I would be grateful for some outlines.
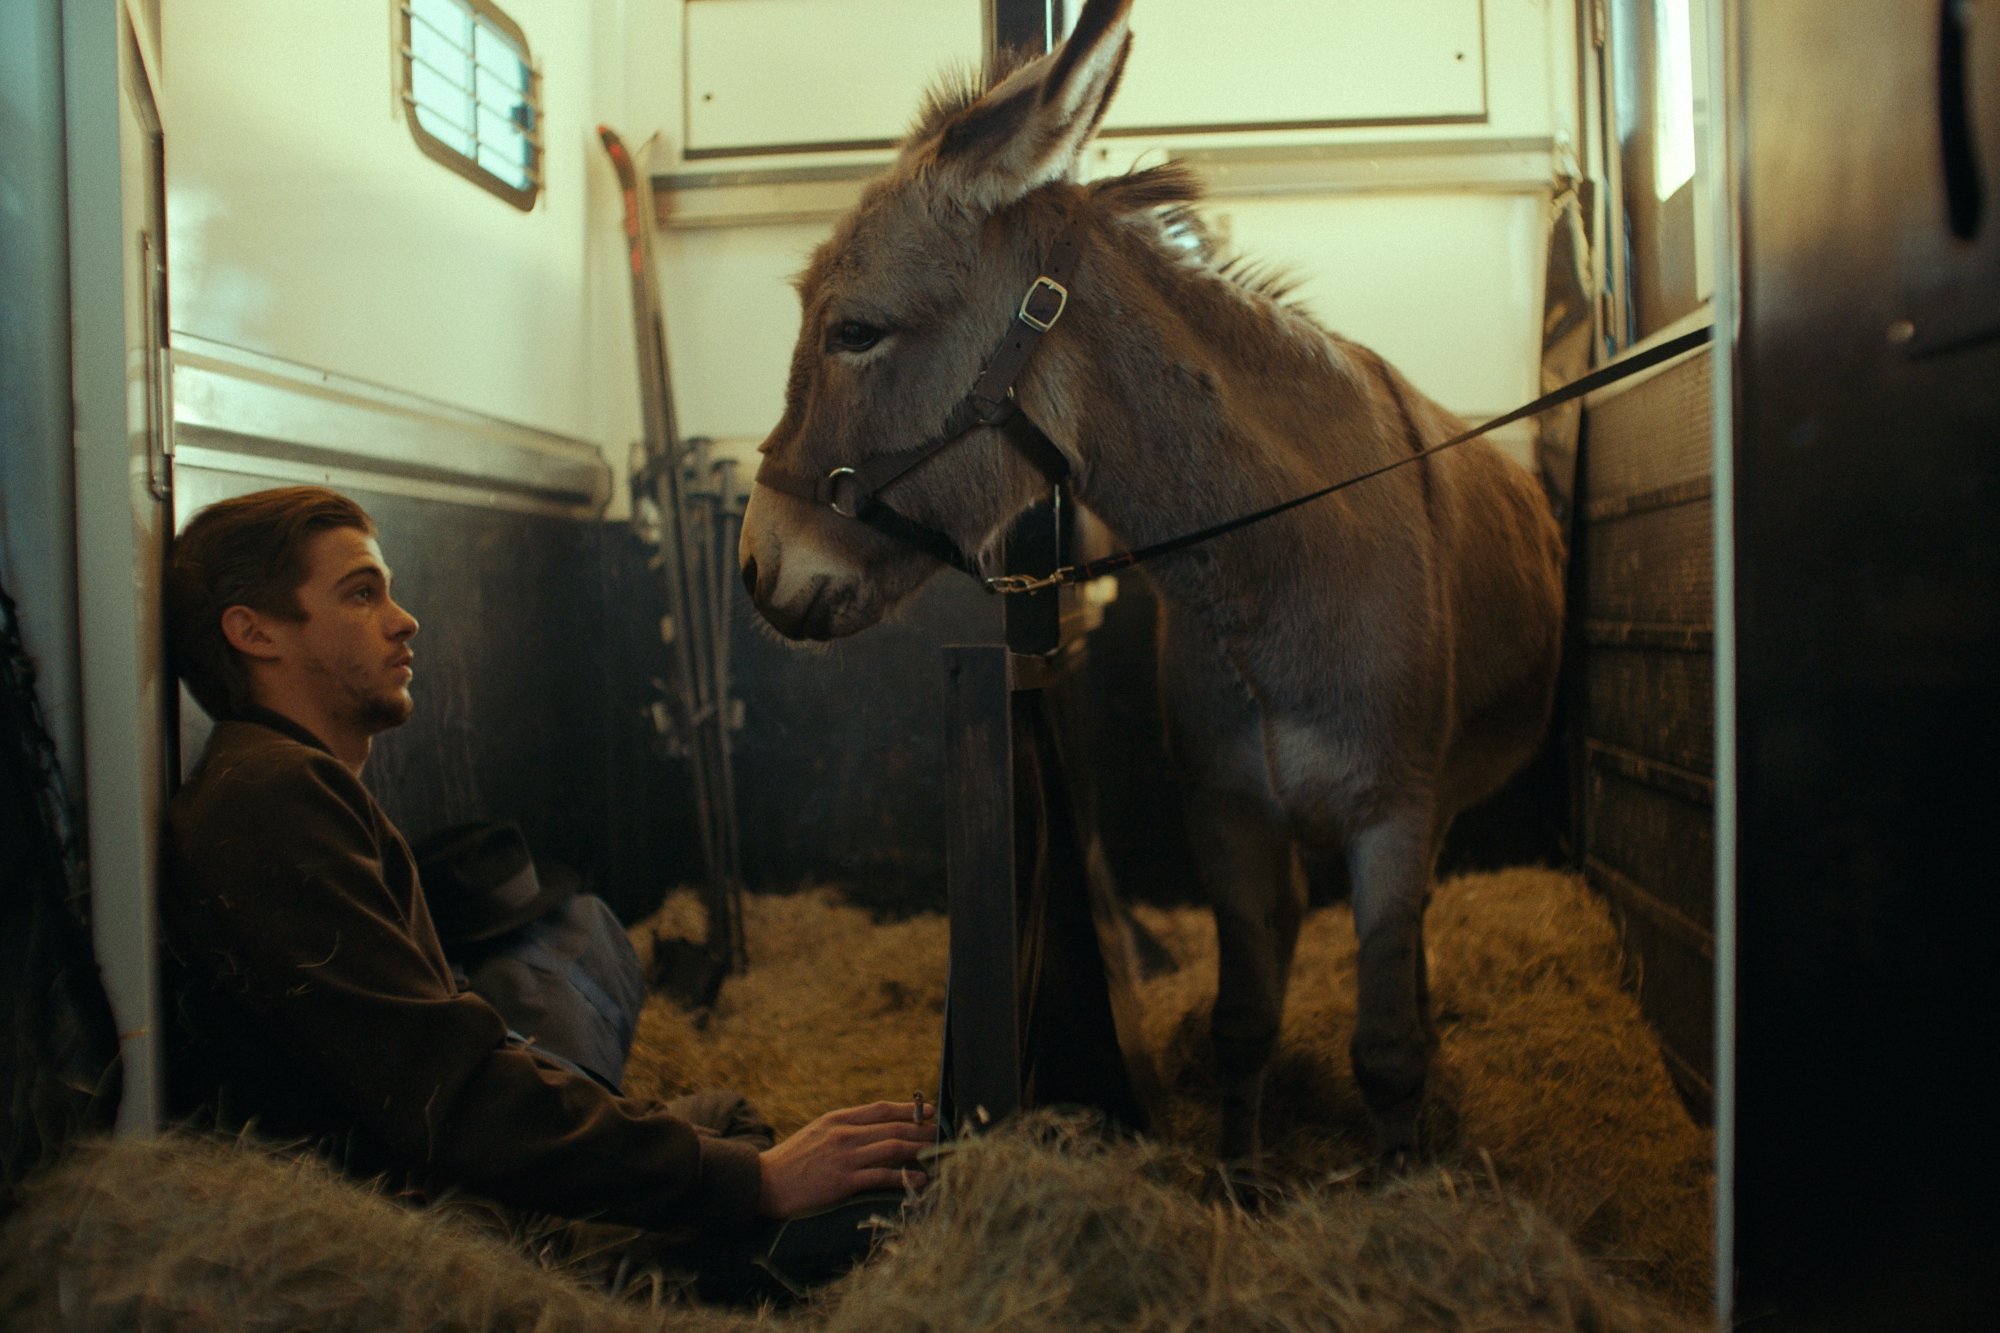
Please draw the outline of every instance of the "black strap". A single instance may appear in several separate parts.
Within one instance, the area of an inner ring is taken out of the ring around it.
[[[1079,583],[1227,534],[1464,443],[1514,421],[1534,415],[1602,388],[1709,342],[1713,329],[1706,325],[1594,371],[1515,410],[1407,456],[1287,501],[1153,544],[1062,569],[1044,577],[1002,575],[986,580],[989,590],[1005,593],[1033,591],[1046,587]]]
[[[879,491],[866,497],[855,517],[896,540],[915,547],[985,583],[985,576],[974,560],[943,532],[912,520],[878,498]],[[1006,439],[1035,466],[1052,486],[1060,484],[1068,475],[1068,462],[1054,444],[1026,415],[1013,410],[997,427]]]
[[[975,560],[961,549],[949,536],[938,530],[910,519],[885,503],[870,497],[853,517],[891,538],[921,551],[977,579],[984,577]]]
[[[1063,314],[1068,298],[1068,286],[1081,245],[1074,227],[1065,227],[1046,259],[1043,270],[1024,294],[1006,338],[975,382],[967,400],[978,405],[982,410],[997,412],[1003,404],[1011,410],[1012,386],[1038,342]]]
[[[914,447],[872,457],[852,466],[831,471],[815,483],[814,498],[852,516],[857,516],[884,490],[980,424],[996,424],[1015,409],[1010,399],[1001,402],[1005,411],[990,421],[985,419],[969,394],[953,406],[940,430]]]

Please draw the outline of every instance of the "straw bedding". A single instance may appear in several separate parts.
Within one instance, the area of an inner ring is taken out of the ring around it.
[[[1214,985],[1213,933],[1203,912],[1140,909],[1140,919],[1181,965],[1140,985],[1144,1034],[1168,1093],[1154,1138],[1111,1142],[1078,1120],[1049,1115],[947,1148],[932,1186],[864,1268],[793,1311],[755,1314],[701,1308],[639,1271],[562,1261],[552,1235],[500,1234],[472,1208],[414,1208],[265,1149],[182,1136],[89,1146],[38,1179],[0,1234],[0,1326],[31,1328],[958,1329],[1677,1328],[1694,1326],[1708,1305],[1710,1146],[1674,1098],[1651,1038],[1619,983],[1616,939],[1603,907],[1572,876],[1521,869],[1441,885],[1428,935],[1442,1043],[1435,1113],[1439,1160],[1396,1180],[1368,1178],[1365,1115],[1346,1071],[1354,951],[1345,908],[1316,910],[1306,924],[1266,1116],[1273,1195],[1255,1214],[1204,1201],[1205,1153],[1217,1129],[1203,1020]],[[878,922],[828,889],[748,902],[751,974],[731,982],[701,1026],[659,999],[645,1013],[627,1082],[648,1095],[726,1083],[748,1093],[784,1131],[830,1106],[935,1089],[946,938],[941,918]],[[672,928],[692,907],[676,899],[654,924]]]

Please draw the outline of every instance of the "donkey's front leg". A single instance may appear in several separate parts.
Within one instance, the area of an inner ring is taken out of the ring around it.
[[[1356,1077],[1376,1126],[1379,1152],[1390,1158],[1415,1151],[1417,1119],[1437,1038],[1430,1012],[1423,939],[1423,920],[1437,856],[1433,812],[1424,806],[1400,811],[1360,832],[1349,845],[1349,861],[1358,944],[1359,997],[1356,1029],[1350,1049]]]
[[[1287,981],[1306,901],[1306,880],[1291,838],[1251,802],[1205,792],[1188,801],[1188,827],[1202,880],[1210,897],[1216,923],[1219,951],[1217,995],[1212,1013],[1212,1034],[1221,1088],[1222,1120],[1221,1154],[1223,1162],[1253,1163],[1260,1152],[1259,1127],[1265,1073],[1277,1042]]]

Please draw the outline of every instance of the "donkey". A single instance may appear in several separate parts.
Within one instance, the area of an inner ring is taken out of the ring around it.
[[[743,576],[761,616],[791,640],[831,640],[872,626],[935,572],[939,547],[989,565],[1011,520],[1045,493],[1051,461],[1021,447],[1020,417],[1040,428],[1081,504],[1132,545],[1158,542],[1398,460],[1461,427],[1372,351],[1321,329],[1268,282],[1246,279],[1174,239],[1198,186],[1173,164],[1079,186],[1074,164],[1112,97],[1129,49],[1129,0],[1089,0],[1070,39],[1056,52],[994,72],[985,88],[933,92],[898,157],[816,252],[799,282],[803,319],[785,398],[744,516],[739,552]],[[1422,926],[1440,843],[1453,815],[1498,787],[1533,752],[1549,722],[1558,654],[1563,555],[1558,531],[1533,477],[1480,439],[1147,564],[1162,609],[1158,651],[1168,746],[1184,787],[1189,831],[1216,920],[1221,968],[1211,1027],[1221,1089],[1223,1162],[1256,1159],[1262,1094],[1306,897],[1305,856],[1346,866],[1359,942],[1358,1018],[1350,1058],[1386,1158],[1411,1153],[1436,1034],[1430,1013]],[[966,397],[990,357],[1018,370],[1010,386]],[[999,340],[1026,326],[1047,331],[1027,357]],[[873,508],[895,514],[900,534],[855,519]],[[870,474],[881,501],[848,488]]]

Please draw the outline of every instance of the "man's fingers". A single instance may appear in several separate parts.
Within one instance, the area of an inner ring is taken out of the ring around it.
[[[915,1169],[870,1168],[853,1172],[852,1177],[857,1193],[866,1190],[921,1188],[929,1182],[926,1172]]]
[[[906,1125],[914,1123],[913,1101],[880,1101],[829,1112],[828,1118],[851,1124],[873,1124],[899,1121]],[[925,1108],[927,1113],[933,1109],[927,1101]]]
[[[890,1164],[914,1164],[921,1160],[921,1153],[931,1145],[896,1137],[856,1145],[848,1155],[848,1161],[855,1167],[869,1167]]]
[[[912,1143],[933,1144],[937,1139],[937,1132],[934,1125],[927,1124],[919,1125],[907,1122],[891,1122],[853,1127],[851,1134],[853,1138],[863,1141],[877,1141],[891,1139],[901,1139]]]
[[[934,1128],[904,1123],[850,1127],[841,1137],[844,1147],[854,1160],[876,1160],[871,1154],[893,1152],[914,1159],[917,1154],[935,1147],[937,1140]]]

